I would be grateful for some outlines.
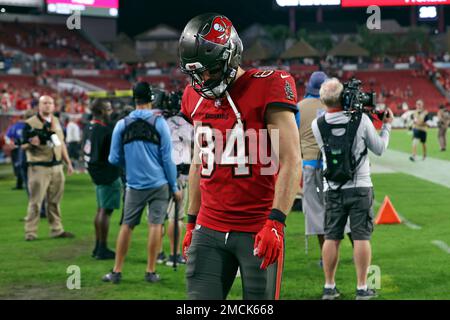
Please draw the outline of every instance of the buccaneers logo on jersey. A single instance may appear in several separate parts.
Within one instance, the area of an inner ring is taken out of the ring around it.
[[[204,39],[211,42],[222,45],[226,44],[230,36],[231,32],[232,24],[230,20],[225,17],[221,16],[214,17],[214,19],[208,33],[201,37]]]

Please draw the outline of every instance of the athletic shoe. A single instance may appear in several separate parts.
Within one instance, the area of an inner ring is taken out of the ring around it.
[[[118,284],[121,280],[121,272],[116,272],[112,271],[104,276],[103,275],[102,281],[105,282],[110,282],[114,284]]]
[[[173,255],[169,255],[168,261],[166,262],[166,266],[168,266],[173,267],[174,263],[174,257]],[[186,264],[186,260],[179,254],[177,254],[177,261],[176,259],[177,264]]]
[[[340,293],[336,286],[332,289],[328,288],[324,288],[323,291],[322,301],[323,300],[334,300],[340,297]]]
[[[158,255],[157,260],[157,264],[162,264],[166,261],[166,257],[164,253],[165,252],[160,252]]]
[[[376,291],[372,289],[369,289],[365,290],[356,290],[356,300],[369,300],[373,298],[377,297]]]
[[[159,282],[161,279],[159,275],[155,272],[146,272],[144,277],[145,281],[153,283]]]
[[[95,258],[98,260],[104,260],[115,259],[115,252],[107,248],[103,249],[98,249],[96,253]]]

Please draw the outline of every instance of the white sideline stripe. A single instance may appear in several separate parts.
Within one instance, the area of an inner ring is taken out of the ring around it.
[[[413,223],[408,220],[397,211],[397,213],[399,216],[403,224],[404,224],[409,228],[413,230],[421,230],[422,228],[422,227],[418,225]],[[374,200],[374,204],[379,205],[381,205],[381,203],[376,200]]]
[[[445,187],[450,188],[450,161],[432,158],[428,158],[423,162],[419,156],[417,161],[411,162],[409,159],[410,154],[390,149],[388,149],[380,158],[372,154],[370,156],[370,160],[373,165],[378,165],[395,171],[414,176],[418,178],[438,184]]]
[[[438,240],[434,240],[430,242],[448,254],[450,254],[450,248],[444,241]]]

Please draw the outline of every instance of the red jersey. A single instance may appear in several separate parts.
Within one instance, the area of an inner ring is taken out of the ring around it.
[[[181,111],[185,118],[194,125],[197,143],[202,149],[201,157],[202,161],[200,186],[201,194],[201,205],[196,222],[206,227],[223,232],[236,231],[256,233],[262,228],[272,208],[274,195],[276,172],[269,174],[263,169],[272,166],[260,154],[271,155],[269,133],[263,138],[266,127],[265,114],[268,106],[284,108],[297,112],[297,96],[295,83],[291,75],[283,71],[263,71],[252,69],[247,71],[233,83],[228,91],[229,95],[217,100],[204,99],[190,86],[186,87],[182,98]]]

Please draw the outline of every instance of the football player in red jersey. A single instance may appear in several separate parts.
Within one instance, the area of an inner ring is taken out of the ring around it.
[[[189,176],[189,205],[187,229],[183,244],[183,252],[187,259],[187,290],[189,299],[226,299],[239,267],[242,279],[244,299],[279,299],[284,256],[284,230],[286,215],[290,211],[299,183],[299,135],[295,119],[297,96],[294,80],[288,72],[269,70],[244,70],[239,66],[242,52],[242,43],[230,20],[221,14],[208,13],[196,17],[189,21],[180,37],[179,52],[182,71],[191,76],[192,82],[186,87],[182,100],[181,114],[195,127],[195,140],[194,157]],[[270,162],[265,155],[271,151],[275,155]],[[268,131],[269,137],[263,135]]]

